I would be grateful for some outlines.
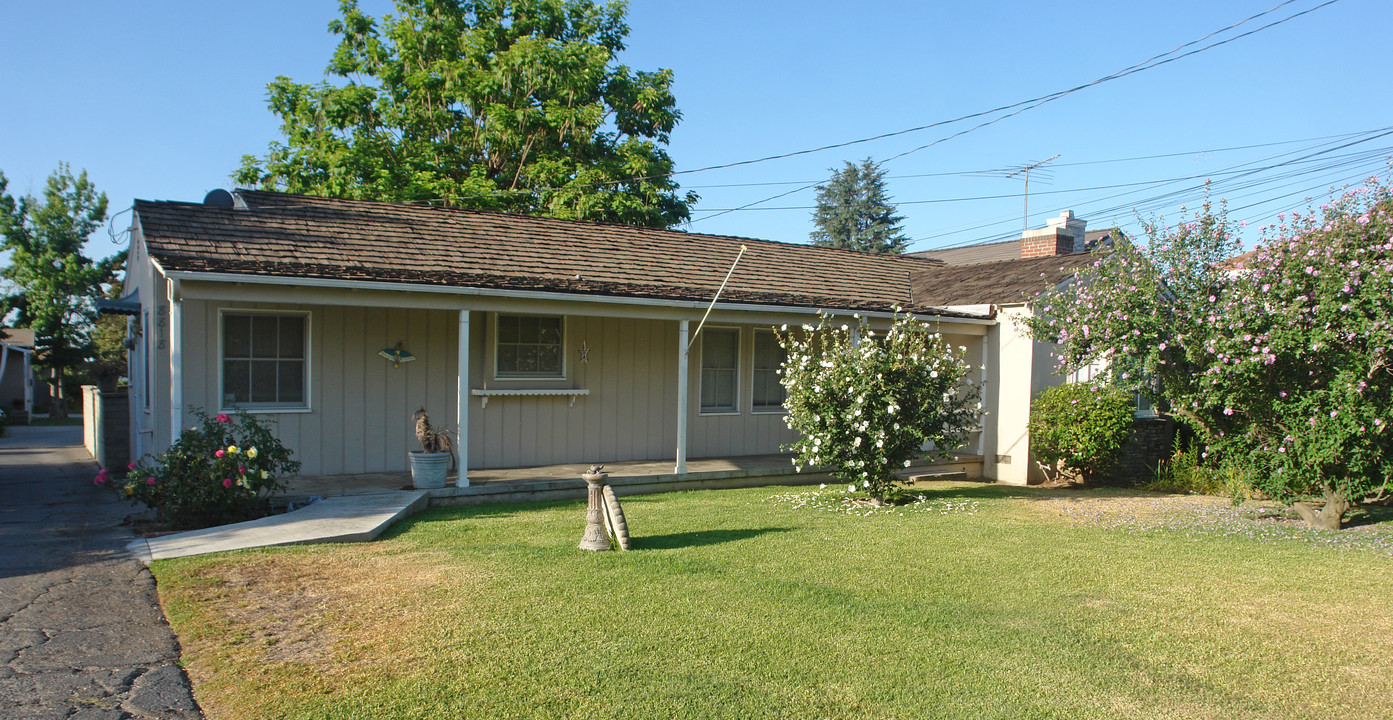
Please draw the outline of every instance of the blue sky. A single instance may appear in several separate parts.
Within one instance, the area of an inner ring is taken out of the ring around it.
[[[1227,182],[1217,190],[1249,225],[1248,242],[1269,217],[1325,195],[1324,188],[1384,171],[1393,138],[1357,135],[1393,125],[1393,95],[1387,91],[1387,31],[1393,24],[1393,4],[1383,0],[1340,0],[1327,7],[1202,53],[1087,89],[887,163],[889,189],[916,250],[1015,236],[1022,226],[1022,178],[1004,178],[1010,168],[1060,155],[1031,179],[1030,225],[1034,228],[1067,207],[1095,227],[1136,227],[1135,210],[1176,215],[1181,204],[1195,205],[1204,176]],[[672,3],[636,1],[630,8],[628,50],[618,59],[636,69],[674,68],[681,120],[669,150],[682,171],[802,150],[920,126],[1081,85],[1173,49],[1274,6],[1282,0],[1177,1],[1161,3],[1075,2],[730,2]],[[84,169],[110,197],[112,214],[130,207],[133,198],[199,201],[208,189],[232,186],[228,177],[244,153],[260,154],[279,135],[277,119],[265,108],[265,83],[282,74],[303,82],[319,81],[336,40],[325,27],[338,13],[334,0],[248,1],[237,3],[22,3],[6,8],[0,30],[0,165],[14,193],[38,192],[59,160]],[[826,179],[831,168],[866,157],[886,159],[972,126],[960,123],[854,146],[678,177],[701,196],[690,230],[804,243],[810,228],[811,188],[738,212],[718,213]],[[1207,42],[1221,40],[1320,5],[1326,0],[1298,0]],[[89,248],[98,257],[118,249],[102,234]],[[363,1],[371,15],[390,11],[390,2]]]

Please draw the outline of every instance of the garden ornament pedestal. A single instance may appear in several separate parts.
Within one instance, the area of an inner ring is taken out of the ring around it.
[[[587,524],[582,538],[578,546],[579,549],[591,551],[608,551],[612,549],[610,539],[606,529],[603,491],[608,477],[607,473],[602,472],[603,466],[592,466],[590,470],[582,475],[587,484],[588,493]]]

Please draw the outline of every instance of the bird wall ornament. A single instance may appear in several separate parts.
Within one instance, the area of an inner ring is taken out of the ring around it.
[[[403,343],[399,342],[394,348],[389,348],[381,350],[378,355],[391,362],[394,368],[398,368],[401,364],[414,361],[416,358],[412,353],[408,352],[403,349]]]

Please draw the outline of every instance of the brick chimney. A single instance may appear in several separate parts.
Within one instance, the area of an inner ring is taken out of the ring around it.
[[[1049,219],[1045,228],[1031,229],[1023,232],[1021,242],[1021,258],[1032,258],[1071,254],[1085,251],[1085,235],[1086,221],[1076,219],[1071,210],[1063,210],[1058,217]]]

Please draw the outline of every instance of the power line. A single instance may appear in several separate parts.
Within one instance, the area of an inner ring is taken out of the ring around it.
[[[1277,26],[1333,4],[1340,0],[1328,0],[1324,3],[1252,30],[1179,55],[1174,54],[1256,19],[1270,14],[1296,1],[1285,0],[1274,7],[1136,64],[1088,83],[1016,103],[947,120],[891,133],[804,150],[684,171],[675,172],[670,175],[685,174],[747,165],[839,148],[911,133],[990,115],[1007,110],[1019,108],[1012,112],[890,157],[882,162],[889,162],[978,130],[1079,91],[1194,55]],[[750,203],[741,209],[754,206],[815,186],[808,186]],[[689,224],[706,220],[727,213],[721,213],[689,221]]]
[[[1392,146],[1332,157],[1322,157],[1339,150],[1393,134],[1393,127],[1380,132],[1372,131],[1361,139],[1329,147],[1297,157],[1255,168],[1250,165],[1305,151],[1299,150],[1245,163],[1216,172],[1196,176],[1144,183],[1152,186],[1197,179],[1221,177],[1222,179],[1208,183],[1209,192],[1223,191],[1228,192],[1264,187],[1270,188],[1273,183],[1286,179],[1323,174],[1356,165],[1366,166],[1374,160],[1384,165]],[[1125,211],[1136,213],[1156,208],[1162,204],[1195,197],[1206,190],[1206,183],[1201,183],[1111,207],[1085,210],[1082,214],[1105,216]],[[1013,232],[942,245],[938,249],[998,241],[1015,237]],[[1253,177],[1274,169],[1297,166],[1312,161],[1321,157],[1322,165],[1310,169],[1296,170],[1265,178]],[[943,234],[915,239],[915,243],[1007,223],[1011,220],[1007,218]],[[1079,203],[1086,208],[1091,204],[1134,193],[1131,191]],[[1367,171],[1362,170],[1353,177],[1365,176]],[[1239,184],[1243,178],[1252,178]],[[1241,210],[1253,205],[1244,205]]]

